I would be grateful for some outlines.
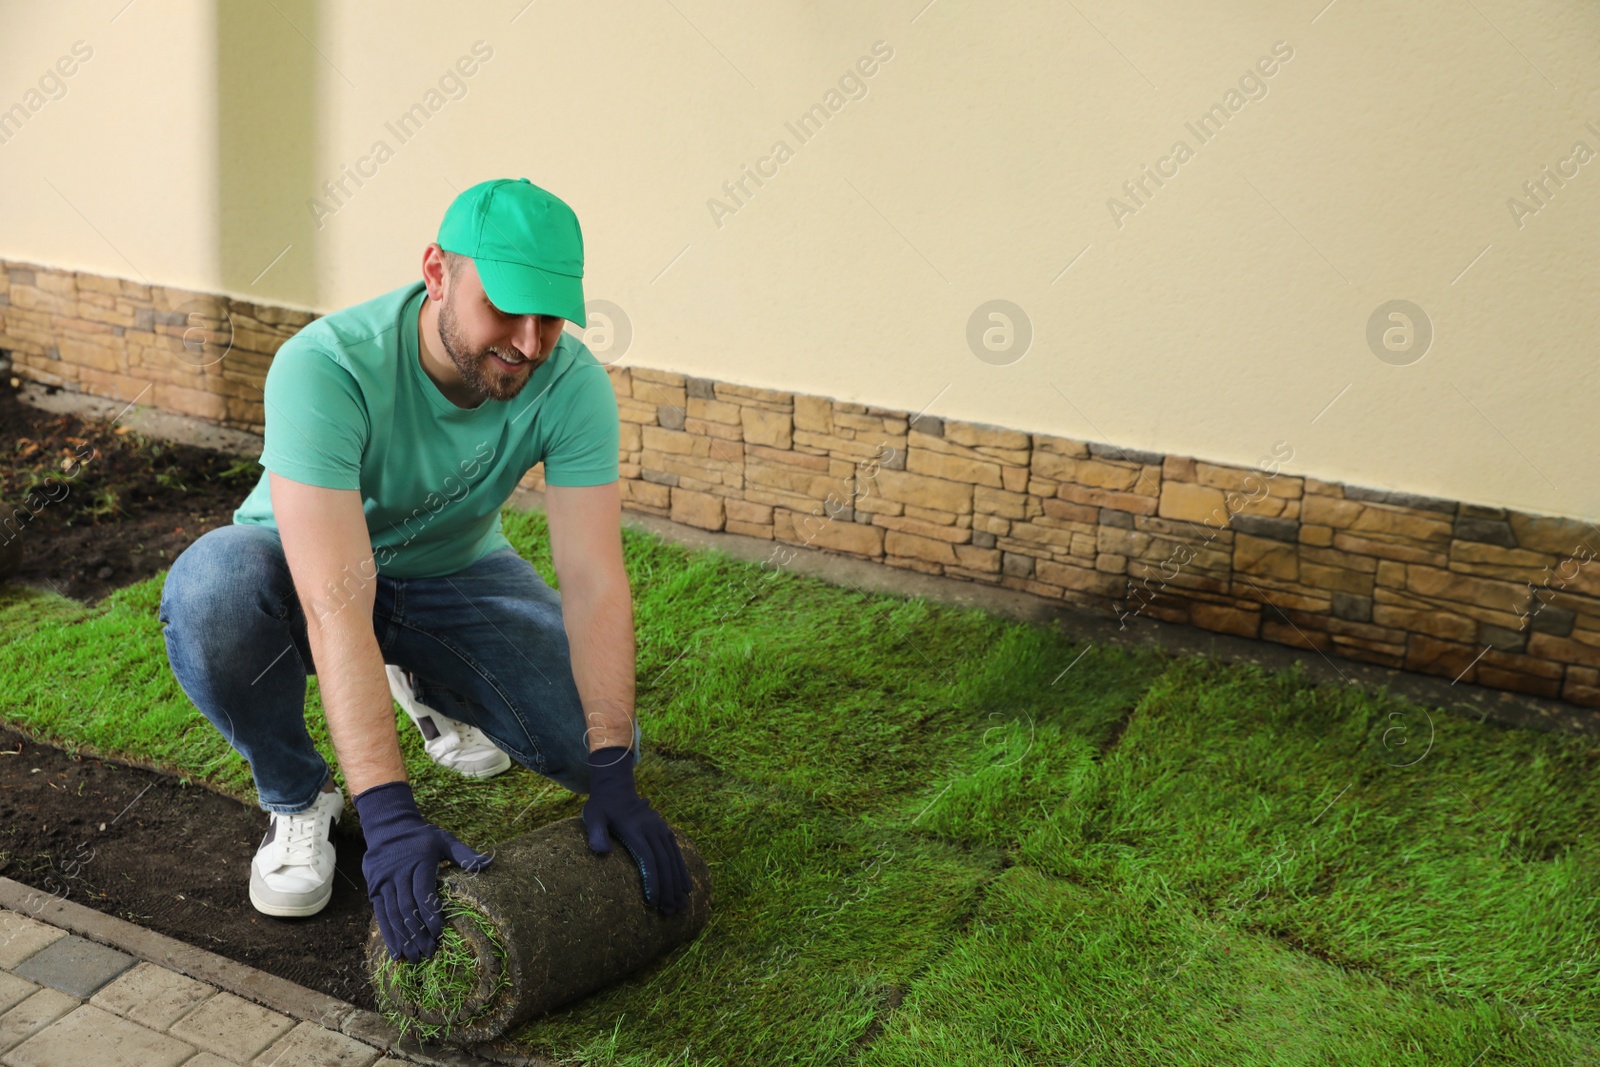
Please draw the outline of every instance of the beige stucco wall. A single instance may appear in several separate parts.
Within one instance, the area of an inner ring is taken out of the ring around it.
[[[0,256],[328,311],[408,281],[454,192],[489,176],[528,177],[572,202],[586,228],[589,296],[624,308],[633,338],[619,362],[1249,466],[1287,442],[1286,472],[1551,514],[1590,517],[1600,510],[1596,423],[1600,158],[1577,165],[1600,147],[1600,8],[1580,0],[1415,4],[1093,3],[733,3],[503,2],[454,6],[277,0],[275,5],[151,0],[0,5],[0,110],[19,103],[79,40],[94,51],[0,146]],[[1373,311],[1398,298],[1420,306],[1435,332],[1426,356],[1377,358],[1366,337]],[[974,353],[967,338],[973,311],[996,298],[1020,306],[1034,334],[1028,352]],[[807,142],[789,128],[880,43],[875,70]],[[388,128],[463,57],[472,71],[404,143]],[[1520,221],[1507,204],[1548,165],[1571,175]],[[391,154],[339,203],[321,192],[383,140]],[[722,191],[782,142],[786,151],[740,205]],[[1238,108],[1204,144],[1190,128],[1216,102]],[[1225,100],[1262,58],[1272,72]],[[1122,187],[1143,178],[1142,205]],[[1191,156],[1164,163],[1182,138]],[[1168,169],[1159,188],[1142,168]]]

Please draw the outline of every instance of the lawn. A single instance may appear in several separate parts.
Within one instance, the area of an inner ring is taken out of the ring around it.
[[[1055,630],[926,602],[859,593],[625,531],[635,597],[645,754],[639,791],[698,844],[713,873],[715,910],[702,936],[633,978],[518,1032],[521,1045],[574,1064],[1163,1065],[1571,1064],[1600,1062],[1596,741],[1510,729],[1354,687],[1316,686],[1302,675],[1076,641]],[[162,574],[91,607],[0,585],[0,718],[70,748],[155,762],[255,803],[249,770],[191,705],[170,674],[156,617]],[[430,765],[410,728],[401,731],[420,804],[430,818],[480,847],[579,811],[583,800],[523,770],[475,784]],[[506,535],[554,583],[542,514],[506,511]],[[307,724],[332,760],[313,678]]]

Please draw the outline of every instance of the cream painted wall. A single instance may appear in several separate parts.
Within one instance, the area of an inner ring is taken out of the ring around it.
[[[1600,157],[1586,164],[1519,226],[1507,201],[1582,143],[1600,153],[1600,8],[1582,0],[1297,4],[910,0],[906,3],[547,0],[465,4],[314,2],[214,6],[194,0],[0,5],[0,108],[12,104],[79,38],[95,55],[0,151],[0,255],[328,311],[409,281],[454,192],[489,176],[527,177],[571,202],[587,234],[587,295],[624,308],[634,336],[620,362],[1240,464],[1292,446],[1287,472],[1567,516],[1600,513],[1600,437],[1595,418]],[[1420,305],[1435,333],[1427,355],[1405,366],[1379,360],[1365,337],[1373,311],[1397,298]],[[966,336],[973,311],[994,298],[1020,306],[1034,334],[1026,354],[975,355]],[[807,143],[787,128],[878,43],[893,54]],[[492,53],[404,144],[387,127],[478,42]],[[1188,128],[1275,47],[1291,53],[1205,144]],[[781,140],[793,154],[721,223],[707,204]],[[307,203],[384,139],[393,153],[364,184],[317,221]],[[1139,207],[1122,190],[1181,138],[1193,152]],[[1111,197],[1138,209],[1114,221]]]
[[[1,126],[0,130],[0,257],[78,269],[158,284],[202,288],[216,281],[218,269],[216,173],[217,132],[212,4],[196,0],[151,5],[144,0],[119,13],[124,3],[30,3],[8,0],[0,4],[0,110],[20,103],[79,41],[91,56],[63,81],[64,91],[31,114],[20,128]]]

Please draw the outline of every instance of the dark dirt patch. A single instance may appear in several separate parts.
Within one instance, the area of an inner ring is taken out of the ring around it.
[[[48,412],[21,402],[9,378],[0,379],[0,555],[20,545],[23,561],[10,580],[44,587],[91,604],[118,588],[143,580],[169,567],[180,552],[205,532],[232,522],[232,513],[248,494],[263,470],[254,457],[234,457],[203,448],[152,439],[108,417],[98,419]]]
[[[1113,726],[1100,746],[1100,753],[1103,758],[1109,754],[1119,743],[1137,709],[1130,706],[1119,718]]]
[[[853,1057],[859,1058],[881,1033],[886,1021],[895,1010],[899,1008],[903,1000],[905,990],[899,984],[890,987],[867,1029],[854,1041],[852,1048]]]
[[[315,917],[285,920],[257,913],[248,897],[249,864],[267,826],[267,813],[197,785],[180,785],[177,778],[92,757],[78,757],[0,728],[0,874],[54,896],[62,897],[374,1011],[363,954],[372,914],[360,868],[365,845],[347,798],[344,821],[335,833],[338,854],[335,890],[329,905]]]
[[[267,813],[199,786],[182,786],[174,776],[68,753],[0,728],[0,874],[369,1009],[374,1008],[362,959],[371,915],[360,866],[365,847],[347,800],[346,825],[338,834],[338,880],[332,901],[322,913],[305,919],[280,919],[258,913],[248,899],[249,865],[267,825]],[[153,439],[113,420],[47,412],[22,402],[6,377],[0,383],[0,545],[22,546],[22,565],[11,578],[92,604],[114,590],[158,574],[203,533],[227,523],[262,470],[254,459]]]

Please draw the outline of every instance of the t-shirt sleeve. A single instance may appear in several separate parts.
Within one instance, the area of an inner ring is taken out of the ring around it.
[[[350,372],[315,346],[284,344],[274,358],[266,376],[264,388],[264,444],[260,463],[268,470],[297,482],[337,489],[359,489],[362,454],[369,435],[367,412],[358,386]]]
[[[544,477],[547,485],[576,487],[607,484],[619,479],[620,416],[614,389],[604,368],[596,363],[585,363],[571,368],[564,379],[572,379],[570,385],[547,411],[560,413],[544,452]]]

